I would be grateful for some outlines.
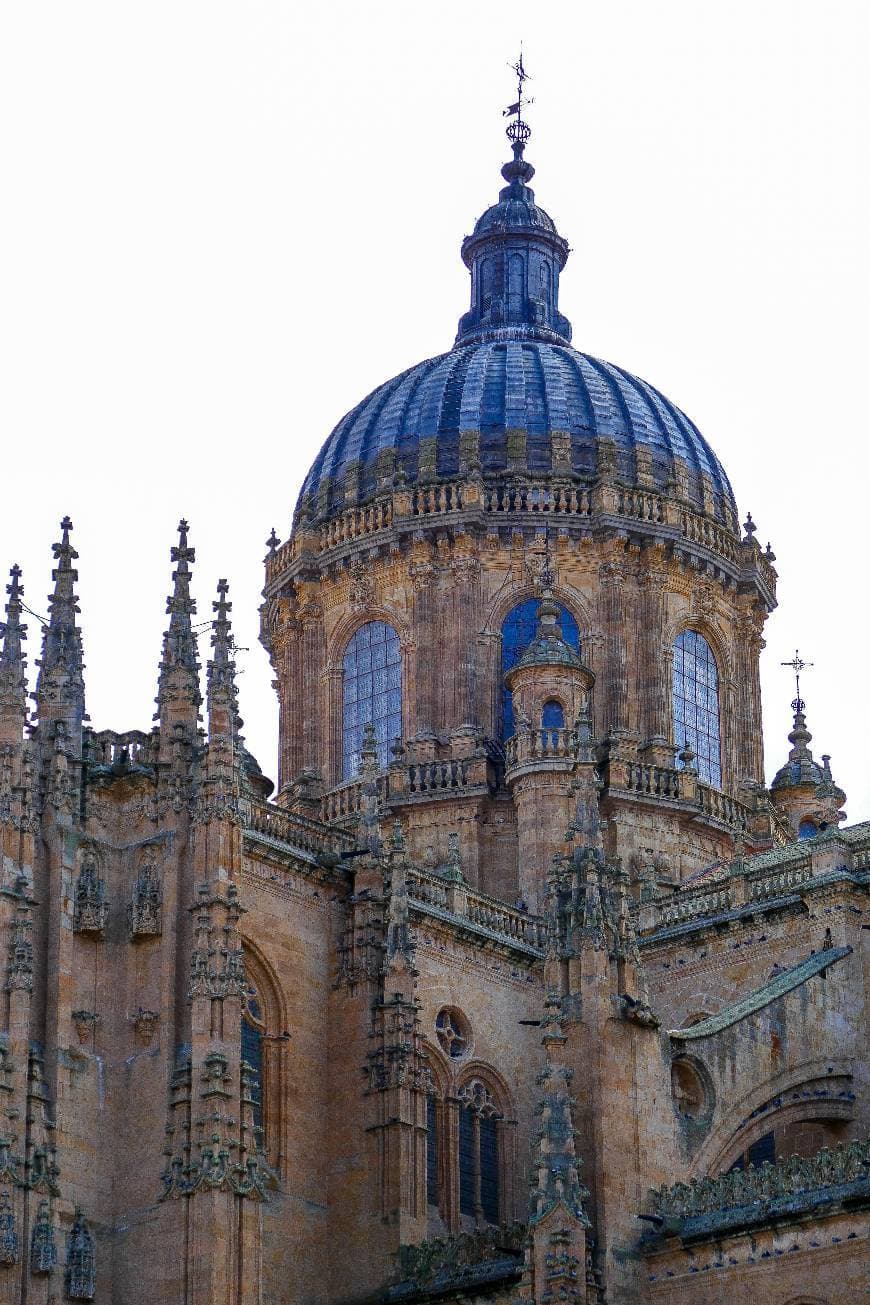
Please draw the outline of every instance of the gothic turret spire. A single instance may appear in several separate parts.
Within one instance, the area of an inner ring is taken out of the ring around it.
[[[34,697],[40,722],[63,719],[74,732],[79,731],[85,716],[85,698],[81,634],[76,622],[79,609],[75,589],[78,573],[73,564],[79,555],[70,542],[70,533],[74,525],[67,515],[61,522],[62,539],[52,546],[56,565],[52,573],[54,588],[49,597],[49,620],[44,628],[42,649]]]
[[[207,668],[207,706],[210,738],[219,733],[236,736],[242,723],[238,714],[238,700],[234,654],[234,644],[229,616],[233,604],[227,600],[228,582],[222,578],[217,585],[218,598],[212,604],[215,615],[212,624],[211,644],[213,652]]]
[[[3,642],[0,651],[0,742],[8,731],[11,736],[4,741],[15,742],[20,740],[26,716],[26,697],[25,658],[22,645],[26,635],[26,626],[21,623],[22,607],[22,588],[20,582],[21,570],[16,564],[10,570],[11,581],[7,588],[6,620],[3,629]]]
[[[171,548],[171,561],[177,565],[172,574],[173,590],[167,601],[167,612],[170,617],[169,627],[164,636],[156,702],[158,707],[157,717],[166,725],[181,719],[195,725],[201,700],[197,641],[191,618],[196,611],[195,601],[190,594],[190,565],[195,559],[195,550],[188,546],[188,523],[183,518],[178,525],[179,543]]]

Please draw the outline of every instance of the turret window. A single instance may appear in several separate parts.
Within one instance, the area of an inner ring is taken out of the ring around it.
[[[685,630],[676,639],[673,650],[673,707],[674,741],[682,749],[687,743],[694,753],[699,778],[719,789],[722,783],[719,690],[717,666],[710,646],[704,637],[694,630]]]
[[[537,615],[540,599],[527,599],[512,609],[503,622],[501,631],[502,641],[501,672],[503,677],[520,659],[538,633]],[[559,605],[562,639],[580,654],[580,638],[576,619],[566,607]],[[502,699],[501,734],[502,740],[511,737],[516,731],[511,692],[503,687]]]
[[[350,641],[343,659],[343,711],[342,778],[349,779],[358,774],[365,726],[370,723],[374,724],[379,766],[384,767],[388,764],[390,747],[401,732],[401,652],[398,634],[388,623],[376,621],[361,626]]]
[[[542,711],[541,724],[543,729],[563,729],[565,725],[564,709],[559,701],[551,700],[544,703]]]

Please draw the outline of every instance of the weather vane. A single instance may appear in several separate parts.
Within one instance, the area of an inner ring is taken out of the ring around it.
[[[811,668],[814,664],[801,658],[799,651],[796,649],[794,657],[791,661],[785,661],[781,663],[782,666],[791,668],[794,672],[796,685],[796,696],[791,705],[793,711],[797,713],[805,710],[805,702],[801,699],[800,692],[800,673],[806,669]]]
[[[523,109],[535,101],[525,95],[524,88],[525,82],[531,79],[524,66],[521,48],[519,57],[516,63],[510,65],[517,78],[517,97],[515,102],[507,107],[503,112],[503,116],[512,118],[506,130],[507,138],[515,145],[525,146],[531,134],[531,127],[523,120]]]

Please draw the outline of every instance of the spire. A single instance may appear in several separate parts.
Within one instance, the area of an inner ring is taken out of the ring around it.
[[[232,603],[227,601],[228,581],[222,578],[217,583],[218,598],[212,604],[215,615],[212,624],[211,644],[213,653],[207,668],[207,703],[210,737],[216,732],[236,735],[242,723],[238,714],[238,700],[235,676],[234,645],[229,614],[232,609]]]
[[[27,627],[21,623],[22,607],[22,588],[20,582],[21,571],[17,564],[10,569],[11,583],[5,588],[8,595],[2,647],[0,651],[0,721],[10,721],[15,724],[16,739],[9,738],[10,743],[20,738],[26,717],[26,683],[25,672],[26,660],[23,650]]]
[[[167,600],[167,612],[170,617],[169,628],[164,634],[156,703],[159,708],[155,716],[165,725],[183,719],[195,726],[201,701],[197,641],[191,620],[196,611],[196,605],[190,594],[190,565],[195,559],[195,550],[188,546],[188,523],[183,518],[178,525],[179,543],[171,549],[171,561],[177,565],[172,574],[173,591]]]
[[[42,651],[34,696],[40,722],[63,719],[76,730],[80,729],[85,713],[82,646],[81,634],[76,622],[79,609],[75,589],[78,573],[72,565],[79,555],[70,542],[70,534],[74,525],[67,515],[61,522],[62,540],[52,546],[56,565],[52,573],[54,588],[49,597],[49,619],[43,631]]]
[[[502,167],[502,175],[507,184],[499,193],[498,203],[488,209],[478,220],[471,235],[466,237],[461,248],[462,259],[471,272],[471,309],[460,319],[457,344],[493,339],[534,338],[564,344],[571,340],[571,325],[558,309],[558,281],[570,249],[547,213],[536,204],[534,192],[528,187],[536,169],[523,156],[532,131],[522,114],[529,102],[523,88],[529,78],[521,57],[513,67],[517,80],[517,100],[503,111],[511,119],[506,132],[512,148],[512,159]]]
[[[574,1103],[571,1091],[572,1071],[565,1065],[563,1057],[567,1039],[564,1033],[561,999],[552,991],[546,998],[542,1042],[547,1062],[537,1079],[544,1091],[537,1111],[541,1114],[538,1155],[533,1165],[529,1206],[529,1223],[532,1230],[561,1205],[574,1222],[584,1228],[591,1226],[583,1205],[589,1194],[580,1178],[581,1163],[576,1154],[572,1107]]]

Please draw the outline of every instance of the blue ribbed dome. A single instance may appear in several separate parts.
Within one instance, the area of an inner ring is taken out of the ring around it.
[[[694,424],[656,389],[619,368],[570,348],[571,325],[559,309],[559,279],[570,249],[528,186],[535,170],[523,156],[529,128],[522,124],[508,129],[514,158],[501,169],[507,184],[462,243],[462,257],[471,274],[471,304],[461,319],[453,350],[414,367],[377,388],[336,426],[317,458],[303,486],[302,502],[309,515],[322,516],[391,488],[397,475],[409,481],[461,475],[478,460],[484,475],[503,473],[546,477],[553,469],[553,434],[560,434],[559,469],[565,475],[565,436],[570,436],[572,472],[589,483],[606,467],[627,485],[648,484],[650,473],[661,490],[678,481],[698,508],[710,510],[702,478],[708,478],[716,515],[733,527],[738,519],[733,494],[722,466]],[[638,451],[648,451],[642,476],[638,474]]]
[[[459,474],[460,433],[478,435],[483,474],[516,470],[546,476],[553,467],[552,432],[570,433],[572,471],[591,480],[598,472],[599,441],[604,439],[616,446],[619,479],[635,484],[637,448],[650,449],[653,473],[662,488],[673,477],[675,460],[687,467],[691,498],[702,504],[701,475],[710,476],[719,516],[736,521],[736,508],[731,487],[721,464],[695,425],[654,387],[615,366],[561,345],[533,339],[509,339],[456,346],[452,351],[423,362],[378,387],[339,422],[319,454],[301,491],[326,511],[334,500],[344,502],[345,473],[359,469],[359,499],[372,495],[379,456],[390,450],[409,481],[417,481],[422,451],[428,464],[439,477]],[[517,468],[516,432],[526,434],[523,466]],[[513,456],[507,459],[510,436]]]

